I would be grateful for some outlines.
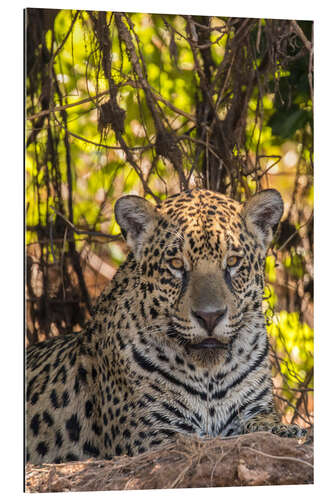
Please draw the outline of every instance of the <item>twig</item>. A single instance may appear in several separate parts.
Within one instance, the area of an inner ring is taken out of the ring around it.
[[[269,171],[270,170],[280,162],[281,158],[281,156],[275,155],[279,158],[278,159],[267,167],[261,174],[257,174],[257,177],[260,182],[261,178],[265,176]]]
[[[48,114],[61,111],[93,101],[98,98],[102,97],[108,94],[108,91],[104,91],[93,96],[90,96],[86,98],[79,100],[75,102],[60,106],[57,106],[51,109],[44,110],[40,112],[34,114],[30,116],[27,116],[27,120],[31,121]]]
[[[54,262],[56,262],[56,257],[55,257],[53,241],[53,227],[55,215],[53,214],[52,213],[50,220],[50,230],[49,228],[50,244],[51,252],[53,259]]]
[[[310,42],[305,35],[303,31],[300,27],[296,20],[291,20],[291,24],[293,25],[296,32],[302,41],[304,45],[309,52],[310,53],[309,62],[308,76],[310,91],[311,97],[312,103],[313,101],[313,80],[312,76],[313,60],[313,41]]]
[[[313,217],[313,210],[310,216],[307,221],[305,221],[297,230],[293,232],[290,236],[283,244],[279,249],[279,251],[282,251],[292,238],[298,233],[300,229],[307,225],[311,220]]]
[[[67,33],[60,44],[57,48],[53,55],[51,60],[52,64],[56,56],[59,54],[67,40],[72,31],[74,25],[77,19],[80,12],[78,9],[73,19],[69,29]]]
[[[192,461],[190,461],[188,465],[179,473],[177,477],[168,487],[168,489],[172,489],[176,487],[177,484],[183,480],[186,474],[191,467],[192,465]]]
[[[282,396],[276,393],[275,396],[278,399],[286,403],[287,407],[291,407],[300,419],[304,421],[307,425],[311,425],[311,421],[310,420],[305,418],[297,409],[295,405],[293,404],[288,400]]]
[[[313,25],[312,28],[312,49],[310,53],[309,66],[308,73],[308,77],[310,90],[312,103],[314,103],[313,88]]]
[[[313,80],[312,76],[313,60],[313,41],[310,42],[305,35],[303,31],[299,25],[296,20],[291,20],[291,23],[300,39],[301,39],[304,45],[309,52],[310,53],[309,62],[308,77],[311,97],[312,103],[313,101]]]
[[[261,36],[262,26],[261,19],[259,19],[258,22],[258,27],[256,43],[256,50],[258,54],[259,52]]]
[[[32,121],[38,118],[55,112],[59,112],[74,107],[90,102],[95,102],[96,99],[103,97],[109,94],[109,91],[107,90],[85,98],[69,104],[55,107],[51,109],[47,109],[39,112],[27,117],[27,121],[28,120]],[[178,108],[173,104],[165,98],[160,95],[152,86],[151,88],[152,92],[155,98],[160,101],[173,111],[187,118],[191,121],[195,123],[196,121],[195,117],[188,113]],[[127,85],[134,88],[138,88],[139,87],[137,83],[130,80],[120,84],[122,87]]]
[[[300,27],[296,20],[291,20],[291,24],[292,24],[297,34],[301,39],[303,43],[309,52],[312,53],[313,49],[312,43],[307,39],[303,31]]]
[[[78,229],[62,214],[52,206],[50,206],[50,207],[56,214],[62,218],[69,227],[77,234],[85,234],[91,236],[95,236],[107,238],[112,241],[118,241],[122,239],[122,235],[108,235],[108,234],[96,231],[82,230]]]
[[[56,81],[52,79],[52,73],[54,73],[54,61],[63,48],[69,36],[70,35],[80,12],[78,9],[73,18],[70,26],[65,36],[58,47],[55,52],[53,52],[55,39],[54,25],[52,31],[51,55],[50,60],[48,64],[49,84],[50,90],[49,88],[50,96],[52,96],[52,102],[54,95],[53,88],[54,84]]]
[[[242,449],[247,449],[264,456],[270,458],[280,460],[294,461],[308,466],[312,468],[314,468],[314,466],[308,462],[305,461],[301,459],[294,457],[283,456],[279,456],[271,455],[251,447],[247,446],[242,446]]]
[[[105,144],[101,143],[97,143],[93,141],[68,130],[67,129],[67,133],[72,136],[82,141],[93,145],[97,147],[100,147],[113,150],[124,150],[123,146],[112,146]],[[150,144],[149,144],[145,146],[141,146],[129,147],[126,149],[134,151],[137,150],[146,150],[150,149],[154,146]],[[63,128],[65,127],[57,120],[56,120],[59,125]]]

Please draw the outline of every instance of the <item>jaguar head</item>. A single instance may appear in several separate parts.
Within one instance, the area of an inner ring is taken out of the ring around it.
[[[280,194],[274,189],[265,190],[255,195],[243,204],[237,202],[221,194],[199,189],[172,196],[156,208],[145,199],[135,196],[125,196],[117,201],[115,209],[116,217],[137,264],[136,268],[142,282],[149,291],[145,314],[147,323],[159,323],[166,342],[174,343],[190,357],[205,364],[219,362],[223,359],[231,339],[245,328],[254,328],[262,316],[262,299],[264,284],[264,266],[267,249],[273,237],[274,229],[283,214],[283,203]],[[152,329],[153,336],[156,329]]]

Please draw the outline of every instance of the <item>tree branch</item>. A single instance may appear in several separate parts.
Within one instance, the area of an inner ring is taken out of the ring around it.
[[[313,47],[312,43],[308,40],[303,31],[300,27],[296,20],[291,20],[291,23],[300,39],[301,39],[304,45],[312,55]]]
[[[76,234],[81,235],[85,235],[101,237],[109,239],[111,241],[120,241],[123,239],[121,234],[115,235],[111,235],[101,232],[96,231],[84,230],[79,229],[71,222],[61,213],[52,206],[49,207],[54,211],[55,215],[56,214],[64,220],[64,221]]]

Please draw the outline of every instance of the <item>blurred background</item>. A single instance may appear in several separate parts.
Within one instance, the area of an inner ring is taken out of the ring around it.
[[[264,304],[271,345],[271,355],[277,403],[286,421],[308,426],[313,424],[313,59],[312,22],[306,21],[234,18],[185,15],[137,14],[49,9],[27,9],[25,13],[26,143],[26,343],[30,344],[71,331],[79,331],[93,312],[94,302],[126,257],[126,249],[113,214],[114,203],[123,194],[138,194],[156,203],[177,192],[197,186],[224,193],[240,201],[265,188],[277,188],[285,201],[285,212],[273,246],[267,257]]]

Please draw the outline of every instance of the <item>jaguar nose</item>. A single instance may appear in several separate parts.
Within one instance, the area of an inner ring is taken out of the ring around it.
[[[217,325],[225,316],[227,311],[227,307],[226,307],[222,310],[215,311],[211,312],[197,311],[192,311],[193,316],[197,319],[198,323],[205,329],[206,329],[209,334],[211,334]]]

